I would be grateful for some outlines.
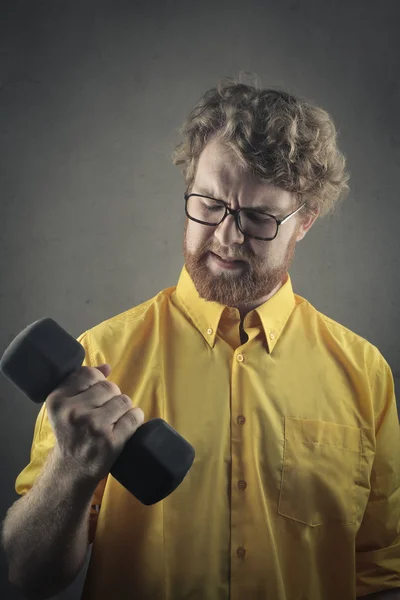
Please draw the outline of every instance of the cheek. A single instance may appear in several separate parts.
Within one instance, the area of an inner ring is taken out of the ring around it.
[[[270,256],[273,249],[270,242],[268,247],[261,241],[255,240],[251,240],[248,245],[248,251],[250,255],[255,259],[261,263],[267,261]]]
[[[194,252],[205,246],[209,248],[212,244],[212,232],[210,233],[205,227],[200,224],[197,224],[193,222],[189,222],[186,232],[186,241],[187,247],[190,252]]]

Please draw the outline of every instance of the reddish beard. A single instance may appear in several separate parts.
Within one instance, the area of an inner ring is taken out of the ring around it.
[[[221,271],[218,275],[212,272],[208,264],[209,260],[210,244],[209,240],[193,254],[188,253],[186,239],[187,223],[186,221],[184,236],[184,255],[186,268],[200,296],[208,301],[215,301],[231,307],[240,306],[252,303],[270,294],[278,285],[286,280],[287,272],[294,258],[296,242],[297,229],[293,234],[287,246],[285,255],[279,263],[266,270],[265,260],[253,256],[249,257],[239,256],[234,258],[245,261],[244,266],[236,271]],[[271,243],[266,240],[266,244]]]

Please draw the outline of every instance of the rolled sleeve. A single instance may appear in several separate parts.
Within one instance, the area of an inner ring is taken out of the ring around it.
[[[380,353],[371,374],[371,389],[375,415],[375,436],[376,444],[374,460],[370,478],[370,493],[366,509],[355,541],[356,563],[356,596],[360,597],[380,591],[400,588],[400,431],[399,418],[396,404],[394,382],[391,369]]]

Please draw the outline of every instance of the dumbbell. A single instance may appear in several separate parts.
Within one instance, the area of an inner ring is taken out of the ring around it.
[[[127,442],[110,470],[111,475],[142,503],[148,506],[157,503],[173,492],[180,484],[193,464],[195,453],[194,448],[175,430],[161,418],[153,418],[141,425]],[[35,403],[42,403],[56,387],[73,372],[80,368],[85,357],[85,350],[79,342],[51,318],[43,318],[28,326],[18,334],[5,351],[0,362],[0,371],[19,389]]]

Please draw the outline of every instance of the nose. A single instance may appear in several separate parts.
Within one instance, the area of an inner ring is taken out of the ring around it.
[[[242,244],[244,240],[244,235],[239,229],[232,214],[228,214],[224,220],[215,228],[214,235],[217,239],[220,245],[223,246],[228,247],[234,244]]]

